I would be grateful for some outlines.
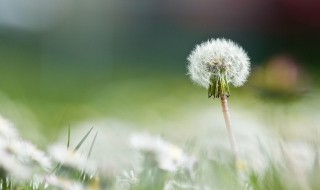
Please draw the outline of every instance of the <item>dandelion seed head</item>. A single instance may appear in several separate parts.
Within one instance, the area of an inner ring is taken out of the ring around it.
[[[247,79],[250,69],[250,63],[249,58],[244,50],[234,42],[221,38],[223,39],[211,39],[201,44],[196,46],[194,50],[191,53],[188,58],[189,63],[188,68],[188,73],[193,81],[203,87],[208,88],[211,83],[210,79],[214,76],[218,76],[225,75],[227,82],[235,86],[242,86]]]

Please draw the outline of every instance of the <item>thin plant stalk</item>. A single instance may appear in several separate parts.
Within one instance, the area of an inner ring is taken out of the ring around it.
[[[236,161],[238,161],[239,156],[238,155],[238,148],[236,142],[234,132],[231,123],[229,111],[228,107],[228,103],[227,96],[225,95],[221,95],[221,102],[222,110],[224,117],[225,122],[231,147],[233,153]]]

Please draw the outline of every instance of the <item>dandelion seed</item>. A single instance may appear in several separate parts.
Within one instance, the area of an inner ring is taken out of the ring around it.
[[[232,150],[233,150],[236,160],[238,159],[238,149],[235,140],[233,130],[231,126],[230,115],[229,116],[227,97],[230,97],[229,83],[235,86],[242,86],[246,80],[249,74],[250,64],[249,59],[244,50],[235,43],[229,40],[221,39],[212,39],[197,46],[191,53],[188,58],[189,63],[188,67],[189,75],[194,82],[208,89],[208,97],[221,98],[221,104]]]

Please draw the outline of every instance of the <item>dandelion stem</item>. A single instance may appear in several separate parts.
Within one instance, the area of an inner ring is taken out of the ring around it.
[[[221,104],[223,113],[226,126],[228,133],[229,138],[232,150],[236,161],[238,161],[238,148],[236,144],[235,138],[233,130],[231,123],[230,116],[228,108],[228,104],[227,97],[226,95],[221,95]]]

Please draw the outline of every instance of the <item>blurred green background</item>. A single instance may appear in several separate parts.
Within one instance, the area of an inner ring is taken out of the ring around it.
[[[320,4],[314,1],[280,0],[263,1],[249,0],[234,1],[230,0],[218,0],[214,1],[204,0],[195,1],[189,0],[152,0],[130,1],[121,0],[65,1],[61,0],[47,1],[0,0],[0,113],[14,121],[19,129],[27,136],[33,139],[35,135],[44,135],[47,141],[51,141],[68,126],[78,121],[95,118],[112,117],[141,124],[151,124],[154,118],[170,119],[174,114],[188,108],[184,105],[209,105],[213,103],[207,99],[205,90],[193,85],[186,73],[187,57],[195,45],[210,38],[225,37],[237,42],[246,50],[251,58],[253,74],[246,87],[239,89],[232,89],[232,99],[246,105],[252,97],[269,98],[266,104],[272,104],[270,100],[278,104],[275,97],[281,96],[280,103],[289,101],[289,105],[301,97],[308,98],[317,96],[319,74],[320,14]],[[318,105],[313,102],[307,105]]]

